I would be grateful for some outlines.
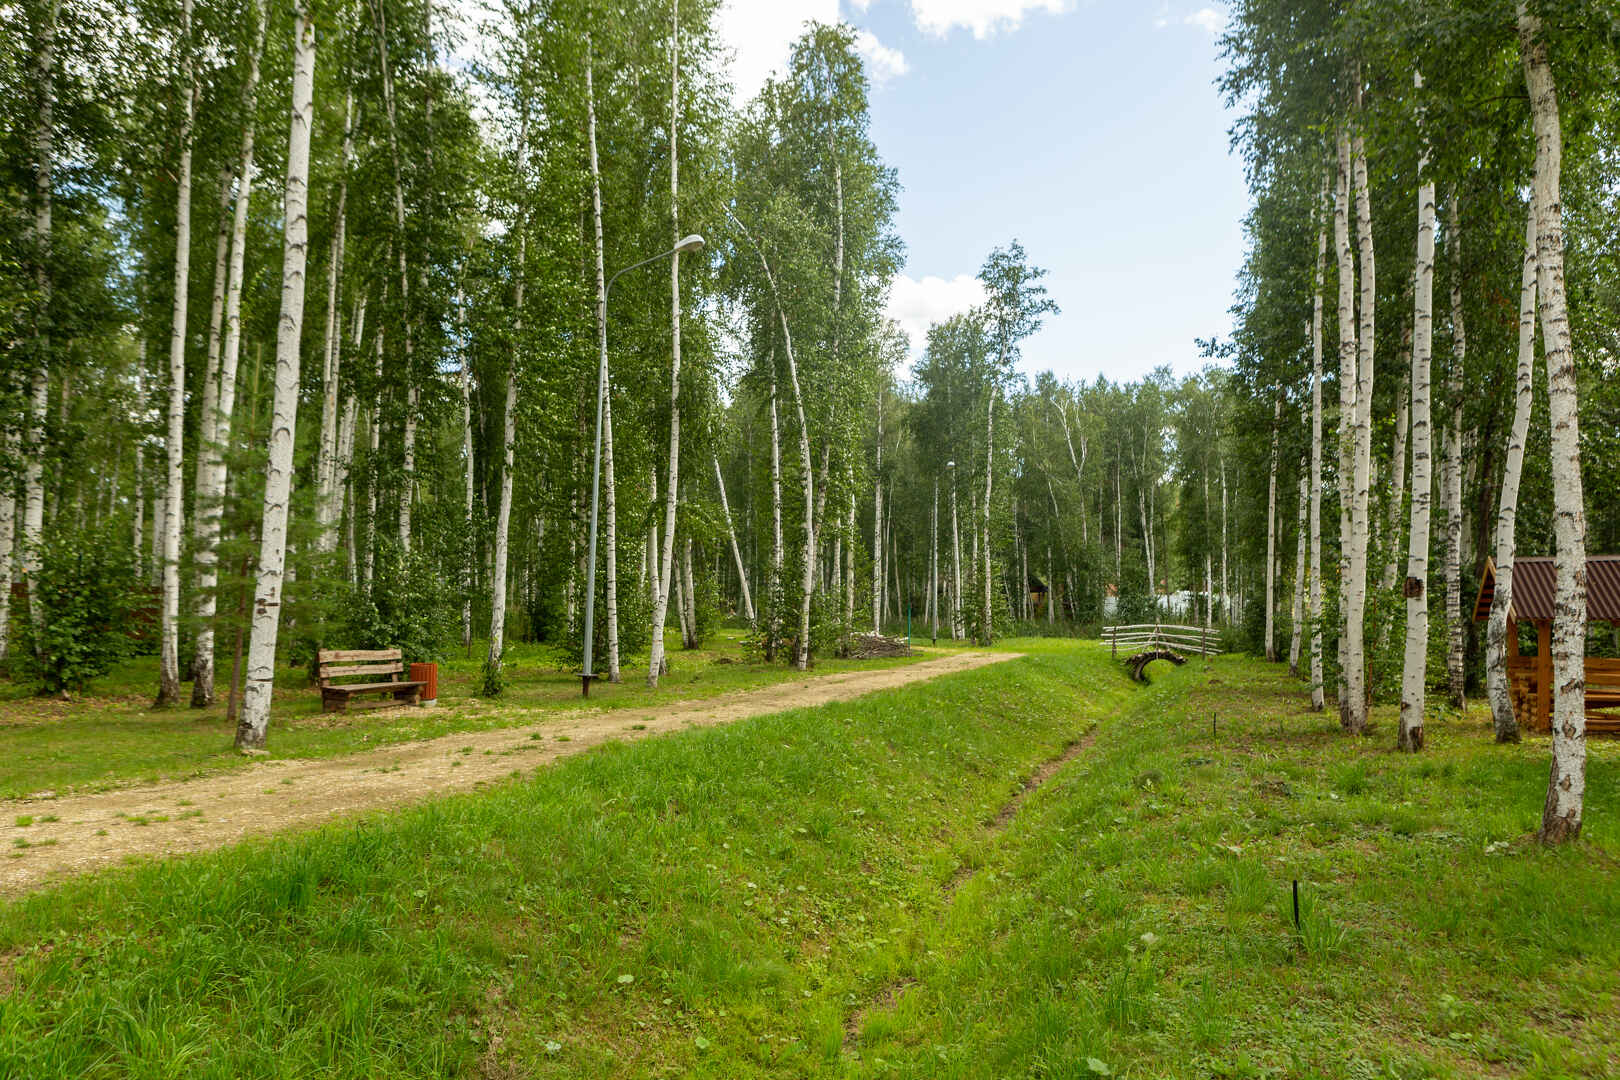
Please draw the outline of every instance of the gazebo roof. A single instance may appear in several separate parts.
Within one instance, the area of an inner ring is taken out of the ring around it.
[[[1518,621],[1537,622],[1551,621],[1554,615],[1556,576],[1554,558],[1546,556],[1521,556],[1514,559],[1511,616]],[[1587,559],[1587,615],[1589,620],[1620,622],[1620,555],[1595,555]],[[1495,591],[1496,568],[1493,560],[1487,559],[1474,613],[1475,621],[1482,621],[1488,618]]]

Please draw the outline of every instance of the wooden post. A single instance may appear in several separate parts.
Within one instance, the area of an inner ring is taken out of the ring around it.
[[[1536,669],[1537,675],[1536,730],[1543,731],[1551,731],[1551,692],[1552,670],[1551,643],[1551,621],[1537,621],[1538,645]]]

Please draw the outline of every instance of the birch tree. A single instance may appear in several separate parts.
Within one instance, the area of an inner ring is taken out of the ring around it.
[[[1406,625],[1398,744],[1401,749],[1415,752],[1423,748],[1429,616],[1427,590],[1430,537],[1430,506],[1433,483],[1430,397],[1433,338],[1433,291],[1436,206],[1435,183],[1429,172],[1429,154],[1426,142],[1419,163],[1417,256],[1415,265],[1411,389],[1412,497],[1405,587]],[[1422,92],[1422,75],[1415,77],[1415,87]]]
[[[1556,589],[1552,639],[1552,762],[1539,837],[1546,843],[1570,842],[1580,837],[1585,785],[1585,749],[1586,530],[1582,482],[1576,371],[1564,277],[1564,243],[1561,194],[1562,134],[1556,85],[1539,16],[1529,11],[1526,0],[1518,0],[1517,23],[1536,146],[1533,198],[1536,227],[1538,304],[1548,375],[1556,560]]]
[[[198,88],[194,73],[194,43],[192,39],[192,0],[183,0],[180,48],[180,93],[182,98],[177,185],[178,190],[175,233],[174,295],[170,337],[167,457],[160,640],[159,690],[155,704],[160,707],[178,704],[180,695],[179,644],[180,544],[183,486],[183,443],[185,414],[185,355],[189,285],[190,229],[193,135]]]
[[[1446,389],[1449,417],[1445,434],[1442,469],[1443,502],[1446,522],[1444,575],[1445,583],[1445,610],[1448,644],[1447,655],[1448,695],[1451,705],[1459,710],[1465,707],[1464,627],[1461,610],[1463,509],[1462,488],[1462,376],[1466,355],[1466,335],[1463,312],[1461,230],[1457,191],[1450,190],[1447,244],[1450,267],[1450,303],[1453,355],[1447,370]]]
[[[301,0],[294,9],[293,68],[288,158],[284,206],[284,241],[281,300],[276,347],[276,371],[258,569],[242,705],[235,743],[241,750],[262,750],[266,744],[281,608],[298,397],[308,235],[308,200],[311,134],[314,120],[313,87],[316,50],[313,24],[307,4]]]
[[[1505,459],[1495,535],[1495,581],[1487,632],[1486,679],[1497,743],[1519,743],[1520,734],[1513,707],[1507,671],[1508,657],[1517,654],[1517,641],[1509,641],[1508,614],[1512,606],[1517,510],[1525,446],[1532,414],[1537,304],[1537,236],[1535,208],[1532,204],[1527,215],[1519,304],[1518,343],[1513,417]]]

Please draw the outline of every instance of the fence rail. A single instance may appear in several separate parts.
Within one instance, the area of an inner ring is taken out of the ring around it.
[[[1111,645],[1113,655],[1117,660],[1121,645],[1128,650],[1157,647],[1182,649],[1205,657],[1222,654],[1217,644],[1220,634],[1211,628],[1168,624],[1133,624],[1127,625],[1106,626],[1102,628],[1102,640]]]

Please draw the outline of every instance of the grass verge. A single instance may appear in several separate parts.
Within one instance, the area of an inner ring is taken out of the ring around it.
[[[279,668],[270,731],[270,758],[326,758],[380,746],[462,732],[534,723],[550,711],[644,706],[659,701],[692,700],[803,677],[782,664],[763,664],[745,658],[737,631],[724,631],[699,650],[681,650],[678,635],[670,635],[670,672],[655,692],[645,688],[645,659],[626,661],[623,683],[597,683],[588,702],[580,700],[578,676],[548,647],[515,643],[507,649],[506,692],[498,699],[479,698],[483,651],[476,644],[471,656],[455,656],[440,664],[439,708],[321,713],[319,696],[305,669]],[[234,728],[225,722],[223,701],[207,709],[152,709],[157,680],[156,657],[143,657],[123,664],[94,685],[92,695],[67,701],[30,695],[25,688],[0,681],[0,799],[182,779],[242,766],[244,759],[233,750]],[[864,661],[818,660],[815,674],[895,666],[929,658],[925,653],[911,658]]]
[[[345,826],[93,878],[0,910],[0,1076],[398,1076],[1609,1076],[1617,1067],[1616,744],[1593,744],[1586,841],[1561,852],[1526,845],[1545,780],[1545,744],[1495,748],[1483,724],[1436,725],[1424,758],[1394,755],[1388,717],[1374,740],[1348,740],[1322,717],[1300,714],[1298,686],[1252,660],[1195,663],[1136,688],[1096,646],[1018,641],[1030,657],[842,704],[594,751],[499,788]],[[1304,905],[1296,931],[1289,895],[1298,878]]]

